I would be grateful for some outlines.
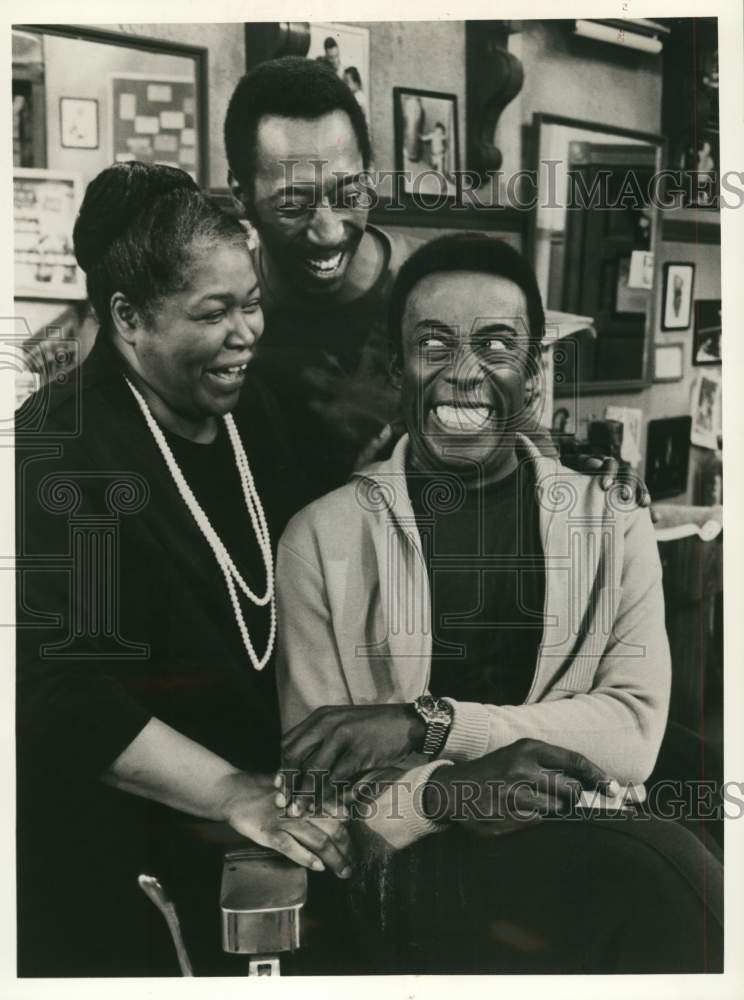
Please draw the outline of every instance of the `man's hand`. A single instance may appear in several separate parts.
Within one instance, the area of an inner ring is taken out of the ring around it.
[[[223,808],[225,819],[235,831],[255,842],[283,854],[299,865],[318,871],[328,868],[341,878],[348,878],[352,872],[352,849],[344,814],[307,816],[290,814],[277,808],[275,802],[276,790],[271,777],[240,772],[229,776],[220,784],[224,795]]]
[[[603,770],[577,752],[534,740],[524,739],[470,762],[443,767],[434,772],[424,791],[423,809],[428,818],[461,822],[482,834],[506,833],[531,825],[546,815],[563,811],[576,804],[582,790],[605,792],[612,797],[618,793],[620,785]]]
[[[309,717],[286,733],[282,741],[283,766],[286,770],[299,772],[289,797],[299,802],[298,796],[321,800],[324,792],[331,791],[328,783],[354,779],[374,769],[393,764],[421,748],[425,734],[425,725],[409,704],[333,706],[316,709]]]
[[[589,474],[600,475],[599,483],[603,491],[607,492],[616,485],[622,486],[628,492],[628,501],[634,496],[637,505],[644,508],[651,506],[651,497],[643,480],[611,457],[600,457],[579,453],[572,455],[562,456],[561,461],[566,465],[583,474]]]
[[[308,407],[327,423],[329,431],[336,437],[341,436],[359,451],[368,445],[370,436],[375,427],[382,428],[397,417],[400,407],[400,394],[389,378],[389,346],[386,333],[376,329],[367,337],[356,368],[353,372],[345,370],[333,354],[325,353],[317,366],[306,367],[302,372],[302,378],[311,397]]]

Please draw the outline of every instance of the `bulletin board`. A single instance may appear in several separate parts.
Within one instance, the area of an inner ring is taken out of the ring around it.
[[[199,162],[196,107],[196,81],[187,77],[159,76],[131,73],[119,73],[111,75],[111,136],[112,162],[138,161],[165,164],[185,170],[199,183]]]

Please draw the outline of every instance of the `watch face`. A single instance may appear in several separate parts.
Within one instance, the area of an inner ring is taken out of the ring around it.
[[[447,725],[451,724],[452,714],[451,706],[446,702],[431,695],[423,695],[417,702],[420,713],[427,723],[438,723]]]

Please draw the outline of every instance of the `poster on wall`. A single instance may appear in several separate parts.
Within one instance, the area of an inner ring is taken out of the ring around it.
[[[362,27],[338,23],[320,22],[310,22],[310,42],[307,57],[325,63],[349,86],[364,113],[368,126],[371,126],[370,113],[370,103],[369,29]]]
[[[34,168],[15,168],[14,173],[14,262],[15,296],[29,298],[82,299],[86,297],[84,275],[77,266],[73,252],[72,233],[81,198],[81,180],[78,174]]]
[[[199,182],[199,163],[197,135],[195,82],[192,78],[131,73],[111,74],[111,160],[117,162],[136,160],[148,163],[159,163],[183,169]]]

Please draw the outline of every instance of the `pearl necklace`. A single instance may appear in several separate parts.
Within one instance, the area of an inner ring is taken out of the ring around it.
[[[255,594],[241,576],[230,555],[189,486],[160,427],[154,418],[144,398],[129,380],[125,379],[140,408],[181,496],[206,540],[209,544],[223,573],[237,623],[249,658],[254,668],[259,672],[267,665],[273,651],[276,633],[276,617],[273,563],[270,538],[265,515],[239,434],[231,414],[226,414],[223,418],[232,447],[247,509],[262,555],[266,576],[266,591],[262,597]],[[236,584],[245,597],[259,607],[270,606],[270,626],[266,649],[261,659],[257,655],[249,635],[239,601]]]

